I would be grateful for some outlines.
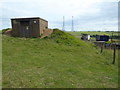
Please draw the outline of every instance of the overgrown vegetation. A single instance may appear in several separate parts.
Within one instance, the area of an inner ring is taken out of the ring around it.
[[[63,44],[71,46],[72,45],[80,46],[83,45],[83,41],[80,42],[80,40],[76,38],[72,35],[63,31],[61,31],[58,29],[53,29],[53,33],[49,36],[44,39],[49,39],[55,41],[56,43]]]
[[[11,30],[13,30],[11,28],[7,28],[2,30],[2,34],[4,34],[6,31]]]
[[[3,88],[21,88],[19,87],[26,88],[114,88],[118,87],[118,63],[117,58],[115,65],[112,65],[112,58],[113,50],[104,50],[103,53],[100,53],[100,49],[95,47],[94,45],[90,44],[75,38],[75,37],[69,34],[59,30],[55,29],[53,34],[48,37],[44,39],[36,38],[16,38],[3,35],[3,39],[2,43],[3,49],[2,53],[3,55],[3,62],[2,60],[3,66]]]

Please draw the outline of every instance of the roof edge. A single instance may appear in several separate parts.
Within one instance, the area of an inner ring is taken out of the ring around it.
[[[39,17],[28,17],[26,18],[11,18],[11,20],[15,20],[28,19],[40,19],[48,22],[48,21]]]

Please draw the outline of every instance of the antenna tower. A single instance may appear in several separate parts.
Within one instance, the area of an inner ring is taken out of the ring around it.
[[[63,26],[62,30],[65,31],[65,17],[63,15]]]
[[[74,31],[74,27],[73,16],[72,17],[72,31]]]

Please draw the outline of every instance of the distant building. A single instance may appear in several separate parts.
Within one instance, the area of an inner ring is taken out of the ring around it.
[[[35,18],[17,18],[11,19],[12,25],[12,36],[19,37],[40,37],[43,33],[45,31],[48,29],[48,21],[47,21],[43,19],[38,17],[33,17]]]
[[[81,39],[84,40],[90,40],[90,35],[88,34],[82,34],[82,35]]]
[[[96,41],[109,41],[109,36],[107,35],[97,35],[96,37]]]

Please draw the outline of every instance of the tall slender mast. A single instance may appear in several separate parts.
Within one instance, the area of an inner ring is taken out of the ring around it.
[[[65,31],[65,17],[63,15],[63,26],[62,30]]]
[[[74,31],[74,27],[73,16],[72,17],[72,31]]]

